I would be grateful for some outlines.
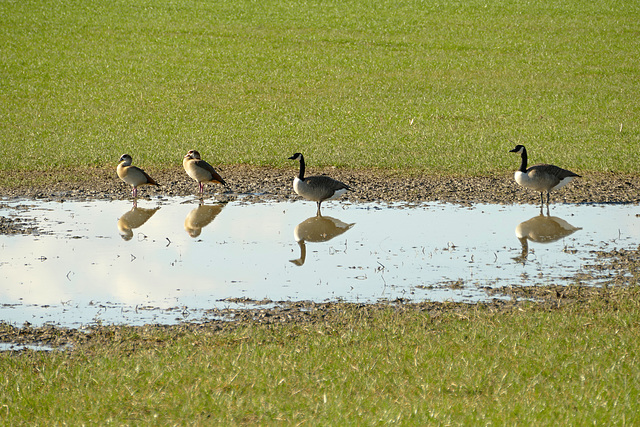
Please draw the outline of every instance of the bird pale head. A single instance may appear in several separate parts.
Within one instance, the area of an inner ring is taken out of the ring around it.
[[[199,159],[201,158],[199,152],[195,150],[189,150],[187,154],[184,157],[186,158],[195,159]]]
[[[118,163],[124,162],[125,165],[130,165],[132,162],[132,158],[131,156],[127,154],[123,154],[119,159]]]

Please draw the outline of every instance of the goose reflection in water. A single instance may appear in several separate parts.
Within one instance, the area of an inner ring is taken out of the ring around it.
[[[201,202],[198,207],[189,212],[184,222],[184,228],[191,238],[196,238],[201,234],[202,228],[211,223],[221,211],[224,205],[223,204],[207,205]]]
[[[306,242],[326,242],[342,234],[355,225],[355,223],[348,224],[331,217],[318,215],[305,220],[296,226],[294,232],[294,237],[300,248],[300,258],[289,261],[299,266],[304,264],[306,257]]]
[[[551,243],[568,236],[581,229],[580,227],[575,227],[564,220],[554,216],[545,215],[541,214],[521,223],[516,227],[515,234],[520,241],[522,246],[522,254],[514,259],[523,262],[526,260],[528,253],[528,242],[531,241],[539,243]]]
[[[139,228],[149,220],[161,207],[157,207],[152,209],[142,208],[138,208],[135,202],[133,208],[129,211],[123,214],[118,220],[117,224],[120,236],[127,241],[132,239],[133,235],[133,229]]]

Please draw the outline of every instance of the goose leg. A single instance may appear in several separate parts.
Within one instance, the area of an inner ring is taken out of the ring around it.
[[[321,206],[321,201],[318,201],[317,204],[317,216],[320,217],[321,215],[320,204]]]

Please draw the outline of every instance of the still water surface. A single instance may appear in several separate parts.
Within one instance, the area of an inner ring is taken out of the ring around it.
[[[640,209],[634,205],[554,205],[550,217],[540,216],[539,208],[529,205],[474,205],[470,207],[438,203],[410,204],[372,204],[326,203],[322,218],[315,218],[315,204],[301,201],[287,202],[244,203],[241,199],[224,205],[182,198],[164,198],[155,200],[140,200],[136,209],[130,201],[41,202],[32,200],[5,200],[0,215],[30,219],[37,225],[40,234],[0,236],[0,320],[18,325],[51,323],[73,327],[99,322],[124,324],[167,323],[206,319],[208,309],[244,307],[237,299],[299,300],[373,302],[392,299],[476,301],[488,298],[485,287],[558,283],[566,285],[591,257],[593,249],[636,248],[640,239]]]

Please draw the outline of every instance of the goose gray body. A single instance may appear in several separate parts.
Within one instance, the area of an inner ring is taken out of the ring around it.
[[[294,178],[293,187],[296,193],[306,199],[317,203],[317,215],[320,215],[320,208],[322,201],[327,200],[334,199],[349,191],[353,190],[348,185],[327,176],[316,176],[304,177],[305,167],[304,156],[300,153],[296,153],[288,159],[292,160],[299,160],[300,166],[299,174]]]
[[[547,207],[549,204],[550,192],[561,188],[570,182],[575,178],[581,176],[573,172],[554,165],[546,164],[537,164],[527,168],[527,153],[526,148],[522,145],[518,145],[509,152],[517,153],[521,155],[521,166],[514,174],[514,178],[517,183],[522,186],[541,193],[541,203],[544,204],[544,193],[547,192]]]

